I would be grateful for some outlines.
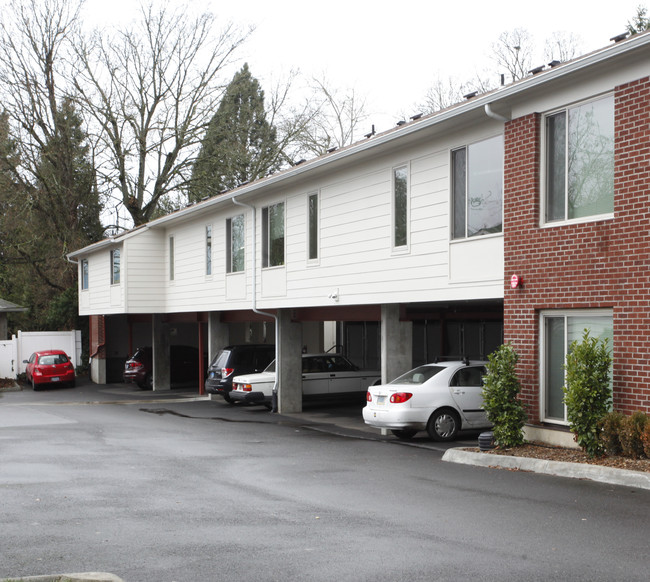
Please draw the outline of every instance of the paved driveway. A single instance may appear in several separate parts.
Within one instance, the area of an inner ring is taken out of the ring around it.
[[[86,571],[109,571],[129,582],[241,580],[287,581],[444,580],[646,580],[650,492],[528,473],[442,463],[440,445],[422,439],[409,447],[356,426],[330,425],[322,408],[289,418],[270,414],[263,408],[238,408],[180,393],[147,393],[122,385],[99,387],[83,384],[76,389],[5,394],[0,401],[0,577]],[[354,415],[341,409],[334,413],[353,422]]]

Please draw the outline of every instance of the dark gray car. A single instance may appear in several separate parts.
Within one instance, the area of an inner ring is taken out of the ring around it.
[[[275,346],[266,344],[243,344],[223,347],[215,356],[209,366],[205,386],[207,392],[213,394],[221,394],[227,402],[231,402],[230,395],[232,388],[232,380],[234,376],[245,374],[262,372],[275,357]]]

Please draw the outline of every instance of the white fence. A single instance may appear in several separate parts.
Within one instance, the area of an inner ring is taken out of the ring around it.
[[[24,332],[18,331],[18,336],[13,335],[11,340],[0,341],[0,378],[15,378],[26,370],[23,360],[27,360],[33,352],[42,350],[55,349],[60,349],[66,352],[71,359],[75,368],[81,363],[81,331],[75,331],[45,332]]]

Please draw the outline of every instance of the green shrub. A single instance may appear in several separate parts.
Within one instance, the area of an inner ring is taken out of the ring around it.
[[[620,439],[623,455],[632,458],[642,458],[644,455],[644,444],[642,439],[645,429],[648,424],[648,417],[642,412],[633,412],[631,416],[625,417],[621,424],[620,435]]]
[[[603,454],[603,446],[599,437],[598,424],[607,413],[611,404],[610,371],[612,359],[606,340],[602,341],[589,336],[589,331],[585,330],[581,342],[575,341],[571,344],[565,365],[566,373],[564,390],[567,409],[567,419],[576,441],[586,454],[591,457]]]
[[[600,433],[600,438],[604,451],[610,455],[620,455],[622,451],[620,440],[620,431],[622,422],[626,416],[619,412],[609,412],[601,420],[598,426]]]
[[[518,398],[521,388],[515,372],[518,356],[511,344],[504,344],[488,356],[487,373],[484,378],[483,395],[483,407],[489,420],[493,425],[494,440],[497,446],[507,448],[524,444],[523,427],[526,420],[526,415],[522,401]]]

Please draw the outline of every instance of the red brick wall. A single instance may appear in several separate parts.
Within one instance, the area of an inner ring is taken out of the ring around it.
[[[507,123],[505,130],[504,209],[505,266],[504,337],[513,344],[520,357],[519,370],[523,399],[529,406],[530,421],[539,421],[539,311],[545,309],[612,308],[614,315],[614,408],[629,413],[635,410],[650,411],[650,78],[615,88],[615,216],[613,220],[540,228],[540,160],[541,116],[529,115]],[[510,286],[510,276],[515,273],[523,277],[523,286],[513,290]]]
[[[90,356],[99,359],[105,359],[105,320],[104,316],[98,315],[92,315],[89,319],[89,342]]]

